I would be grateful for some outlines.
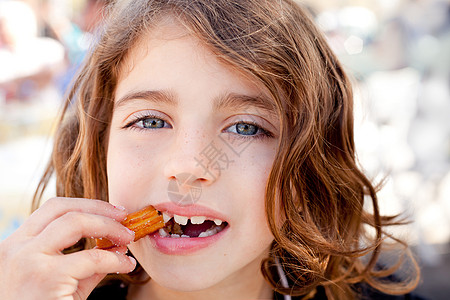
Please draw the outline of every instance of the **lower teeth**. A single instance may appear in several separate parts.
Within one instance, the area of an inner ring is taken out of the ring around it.
[[[220,230],[221,232],[221,228],[217,226],[218,227],[211,228],[205,231],[200,233],[198,237],[206,237],[211,236],[219,232]]]
[[[169,235],[165,229],[159,229],[159,235],[163,237],[168,237]]]
[[[190,236],[186,235],[182,234],[184,235],[174,234],[170,234],[171,239],[172,238],[190,238]],[[164,237],[168,237],[169,235],[165,230],[160,229],[160,235]]]
[[[224,226],[223,225],[221,226],[215,226],[199,234],[198,237],[206,237],[214,235],[223,230]],[[160,229],[159,230],[159,235],[162,237],[181,238],[190,238],[190,236],[182,234],[171,234],[164,228]]]

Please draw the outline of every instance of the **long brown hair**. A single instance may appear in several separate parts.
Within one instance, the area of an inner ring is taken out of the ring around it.
[[[164,17],[174,18],[215,53],[219,59],[238,70],[260,81],[271,94],[280,118],[281,136],[277,155],[267,184],[265,201],[267,217],[274,239],[270,255],[261,266],[262,273],[277,292],[294,295],[307,295],[322,285],[330,299],[349,299],[355,297],[352,285],[362,281],[377,289],[392,294],[401,294],[414,289],[419,278],[417,265],[411,256],[413,275],[390,283],[383,280],[400,268],[400,263],[391,267],[380,264],[378,258],[384,240],[388,237],[407,248],[405,244],[385,233],[386,226],[399,224],[394,217],[380,217],[375,187],[357,165],[353,135],[353,105],[352,86],[341,65],[328,46],[322,33],[316,28],[307,11],[291,0],[270,1],[252,0],[132,0],[116,5],[109,15],[109,21],[85,63],[67,98],[56,137],[52,160],[36,192],[34,204],[36,208],[53,172],[57,174],[57,196],[94,198],[108,201],[106,165],[108,129],[113,109],[113,99],[122,64],[130,50],[148,30],[159,24]],[[289,283],[288,287],[282,285],[275,269],[276,263],[282,267]],[[371,205],[371,211],[365,210],[367,200]],[[282,220],[282,227],[277,220]]]

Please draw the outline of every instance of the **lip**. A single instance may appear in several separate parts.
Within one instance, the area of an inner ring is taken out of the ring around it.
[[[188,206],[179,206],[172,202],[166,202],[162,203],[153,205],[155,209],[161,212],[166,212],[170,214],[174,214],[182,216],[190,217],[195,216],[204,216],[211,220],[218,219],[225,221],[229,223],[228,219],[223,214],[216,211],[210,208],[196,204]]]
[[[230,227],[227,218],[222,214],[210,208],[201,205],[195,204],[188,206],[181,207],[171,202],[162,203],[153,205],[159,212],[166,212],[170,214],[175,214],[188,217],[197,216],[204,216],[208,219],[219,219],[228,223],[228,225],[221,231],[211,236],[205,237],[181,238],[164,237],[160,236],[158,231],[147,236],[155,248],[162,253],[170,255],[186,255],[211,246],[224,237]]]

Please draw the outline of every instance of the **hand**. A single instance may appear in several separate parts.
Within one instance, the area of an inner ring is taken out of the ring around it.
[[[109,273],[128,273],[135,268],[136,262],[133,258],[126,256],[126,245],[133,241],[134,233],[119,223],[126,217],[126,211],[103,201],[97,200],[69,198],[54,198],[47,201],[27,219],[25,223],[6,239],[0,243],[0,299],[6,300],[21,299],[86,299],[95,286]],[[118,246],[110,250],[90,249],[64,255],[61,251],[79,241],[83,237],[89,237],[96,238],[105,237],[114,242]]]

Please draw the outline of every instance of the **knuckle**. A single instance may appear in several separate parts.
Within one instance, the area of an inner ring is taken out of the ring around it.
[[[66,222],[68,222],[71,224],[77,224],[77,226],[83,226],[83,225],[85,222],[86,221],[84,215],[78,212],[72,211],[68,211],[70,212],[66,212],[61,218]]]
[[[99,250],[94,249],[92,250],[86,251],[89,259],[92,263],[97,264],[102,263],[100,262],[104,261],[103,253]]]
[[[54,208],[59,206],[61,201],[61,198],[56,197],[52,197],[45,201],[42,207],[45,207]]]
[[[52,261],[51,259],[47,259],[41,255],[40,259],[36,259],[33,261],[38,261],[35,263],[37,267],[36,270],[38,270],[39,273],[50,274],[55,271],[55,265]]]
[[[90,229],[91,225],[88,218],[82,213],[77,212],[73,211],[68,211],[70,212],[67,212],[59,218],[58,224],[54,223],[56,227],[67,228],[68,231],[73,232],[85,232],[85,231]]]

